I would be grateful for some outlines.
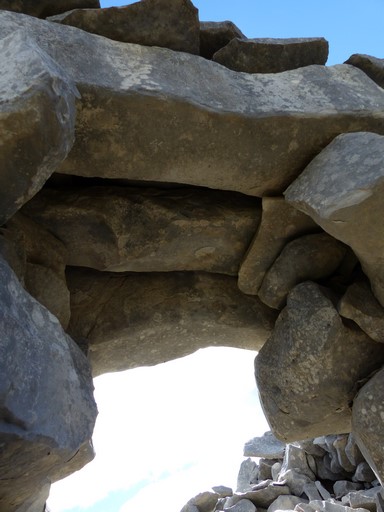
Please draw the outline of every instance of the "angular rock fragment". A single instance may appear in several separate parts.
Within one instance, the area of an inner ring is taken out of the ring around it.
[[[288,202],[310,216],[327,232],[350,246],[361,262],[364,271],[370,280],[373,292],[380,303],[384,306],[384,239],[382,235],[382,225],[380,221],[383,209],[384,177],[384,137],[374,133],[358,132],[339,136],[309,164],[303,173],[284,193]]]
[[[262,213],[260,225],[240,267],[238,283],[240,290],[251,295],[256,295],[258,292],[265,274],[274,262],[288,241],[294,238],[307,233],[319,231],[319,227],[311,218],[290,205],[281,197],[264,197],[262,200]]]
[[[362,330],[369,336],[376,341],[384,343],[384,309],[376,299],[372,293],[370,285],[366,280],[361,280],[352,284],[347,290],[345,294],[340,301],[338,308],[340,315],[350,319],[357,323]]]
[[[306,500],[293,495],[280,495],[268,508],[268,512],[276,512],[282,510],[293,510],[296,505],[300,503],[306,502]]]
[[[9,512],[14,512],[23,504],[40,498],[36,494],[46,483],[50,476],[74,456],[82,445],[91,438],[97,412],[93,396],[93,385],[88,361],[72,340],[66,335],[55,317],[25,292],[6,263],[0,259],[1,291],[0,325],[2,334],[0,341],[0,394],[1,398],[0,439],[2,450],[0,461],[0,509]]]
[[[326,63],[328,56],[328,42],[323,38],[301,38],[279,39],[266,38],[262,39],[244,39],[236,37],[231,40],[225,47],[216,52],[213,56],[213,60],[234,71],[250,73],[277,73],[315,64],[322,65]]]
[[[342,503],[353,508],[363,508],[368,510],[371,512],[376,512],[377,510],[375,499],[376,495],[382,490],[381,485],[374,488],[351,492],[342,498]]]
[[[357,483],[346,480],[339,480],[333,485],[333,489],[334,493],[336,499],[339,499],[351,492],[354,491],[361,490],[362,488],[362,484]]]
[[[68,265],[88,267],[100,270],[116,271],[157,272],[191,270],[237,275],[240,262],[257,228],[260,218],[260,208],[257,200],[234,193],[189,188],[168,190],[121,187],[93,187],[89,188],[56,190],[45,189],[26,205],[23,211],[41,224],[64,243],[68,251]]]
[[[374,81],[381,87],[384,88],[384,59],[377,58],[369,55],[361,54],[354,54],[344,63],[355,66],[363,71]]]
[[[353,472],[355,469],[355,464],[351,463],[346,453],[346,447],[349,440],[349,436],[344,434],[345,435],[338,435],[333,443],[333,447],[335,448],[339,465],[347,472]]]
[[[19,0],[0,0],[0,9],[12,11],[38,17],[43,18],[68,11],[72,9],[85,8],[100,8],[100,4],[99,0]]]
[[[284,456],[286,445],[280,441],[275,437],[271,431],[267,431],[260,437],[253,438],[244,445],[243,455],[247,457],[260,457],[272,459],[279,458],[283,458]]]
[[[90,345],[90,355],[95,376],[102,373],[155,364],[187,355],[204,346],[231,346],[258,350],[274,327],[275,312],[260,302],[258,298],[245,296],[238,290],[235,278],[217,274],[191,273],[145,273],[124,275],[73,268],[67,272],[68,285],[71,293],[71,319],[69,331],[76,341],[86,338]]]
[[[356,508],[356,509],[346,506],[339,502],[335,500],[330,500],[326,501],[322,500],[323,501],[312,501],[307,504],[302,503],[297,505],[294,510],[298,512],[369,512],[363,508]]]
[[[285,305],[287,296],[290,290],[296,285],[304,281],[309,280],[313,281],[328,277],[339,267],[346,253],[346,246],[345,246],[326,233],[320,233],[303,236],[288,243],[266,274],[261,285],[258,295],[263,302],[272,308],[281,309]]]
[[[234,23],[230,21],[223,21],[221,22],[200,22],[200,55],[207,59],[211,59],[216,52],[228,44],[232,39],[237,38],[247,39],[246,37]]]
[[[1,21],[3,39],[0,39],[0,67],[2,71],[0,79],[0,225],[10,218],[17,210],[37,192],[66,156],[72,146],[74,138],[76,86],[65,72],[38,44],[34,38],[25,33],[21,27],[15,27],[14,33],[5,38]],[[6,16],[14,18],[31,18],[0,10]]]
[[[238,474],[236,492],[242,492],[250,490],[252,486],[258,478],[259,473],[259,469],[255,461],[250,458],[248,458],[242,462]]]
[[[355,474],[353,476],[353,481],[358,482],[369,482],[367,483],[373,482],[376,478],[375,474],[372,470],[368,463],[365,461],[361,462],[360,462],[356,468]]]
[[[41,48],[51,54],[75,81],[82,95],[78,108],[76,141],[71,153],[61,166],[59,172],[74,175],[173,183],[181,183],[236,191],[256,196],[282,193],[307,163],[339,133],[367,129],[384,133],[384,91],[377,87],[362,71],[347,65],[331,67],[311,66],[274,75],[257,75],[239,74],[200,57],[153,47],[145,47],[116,42],[73,28],[2,10],[0,17],[3,37],[20,28],[38,42]]]
[[[142,0],[125,6],[100,9],[77,9],[49,18],[49,21],[71,26],[117,41],[148,46],[156,46],[199,55],[199,39],[200,27],[198,17],[198,11],[189,0]]]
[[[273,333],[261,349],[255,361],[256,378],[264,411],[273,432],[280,440],[291,441],[313,437],[333,432],[348,432],[351,428],[351,418],[350,403],[355,394],[355,385],[383,363],[384,353],[380,344],[373,341],[364,333],[352,325],[347,327],[342,322],[326,291],[314,283],[306,282],[295,287],[288,296],[286,307],[279,316]]]
[[[245,499],[249,500],[258,508],[268,508],[275,500],[278,496],[283,495],[290,495],[290,490],[286,485],[278,484],[275,482],[267,481],[260,484],[257,489],[249,491],[242,493],[236,493],[231,497],[227,501],[228,505],[232,506],[239,502],[240,500]]]
[[[234,505],[225,509],[226,512],[256,512],[256,506],[250,500],[246,499],[242,499],[239,501]]]
[[[214,492],[210,491],[206,491],[201,493],[190,499],[186,505],[182,508],[181,512],[194,512],[194,507],[196,507],[196,512],[212,512],[214,509],[217,502],[220,497],[220,495]]]

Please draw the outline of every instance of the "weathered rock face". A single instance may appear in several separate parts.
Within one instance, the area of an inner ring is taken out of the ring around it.
[[[200,22],[200,55],[210,60],[216,52],[228,44],[233,38],[240,38],[247,39],[236,25],[230,21],[224,21],[222,22]]]
[[[363,71],[373,80],[381,87],[384,88],[384,59],[380,59],[372,56],[360,54],[353,54],[345,63],[355,66]]]
[[[54,0],[56,1],[48,0],[0,0],[0,9],[12,11],[42,18],[74,9],[79,8],[100,8],[99,0]]]

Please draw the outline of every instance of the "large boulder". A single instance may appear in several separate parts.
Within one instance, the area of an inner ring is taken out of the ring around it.
[[[71,293],[71,319],[69,331],[76,341],[89,343],[89,353],[95,375],[107,372],[124,370],[141,366],[153,365],[190,354],[200,348],[211,346],[227,346],[257,350],[262,346],[272,330],[276,316],[275,312],[266,306],[257,298],[244,295],[237,289],[236,278],[217,274],[185,272],[125,274],[126,275],[73,268],[67,272],[68,285]]]
[[[42,18],[65,12],[73,9],[82,8],[100,8],[100,4],[99,0],[0,0],[0,9],[12,11]]]
[[[339,133],[366,129],[384,133],[384,93],[362,71],[347,65],[331,67],[311,66],[273,75],[252,75],[236,73],[200,57],[165,49],[120,43],[73,28],[2,10],[0,14],[1,36],[7,36],[21,28],[61,65],[75,81],[82,95],[78,108],[76,141],[71,153],[59,169],[61,173],[158,182],[175,182],[237,191],[256,196],[281,193],[310,160]]]
[[[1,20],[0,61],[1,72],[0,81],[0,226],[8,219],[41,188],[47,179],[67,155],[74,141],[75,110],[75,99],[77,92],[73,82],[58,64],[43,50],[34,37],[30,36],[20,27],[14,26],[14,33],[6,37],[7,30],[3,31],[3,23]],[[38,22],[32,18],[5,11],[0,11],[6,16],[16,19],[20,17]]]
[[[292,184],[284,194],[288,202],[314,219],[323,229],[336,238],[349,245],[360,260],[364,271],[370,280],[374,294],[381,304],[384,305],[384,240],[382,227],[384,183],[384,137],[374,133],[364,132],[356,132],[339,136],[309,164],[303,173]]]
[[[216,52],[213,56],[213,60],[235,71],[250,73],[277,73],[315,64],[322,65],[326,63],[328,56],[328,42],[323,38],[300,38],[278,39],[267,38],[255,39],[247,39],[235,37],[227,45]]]
[[[287,442],[314,437],[325,434],[349,432],[351,428],[351,411],[350,406],[355,394],[358,381],[366,377],[384,362],[384,354],[381,343],[375,342],[353,324],[345,326],[326,291],[314,283],[306,282],[295,287],[288,296],[287,305],[278,317],[273,333],[261,349],[255,361],[256,378],[264,411],[272,430],[278,439]]]
[[[75,343],[65,334],[56,318],[52,315],[23,289],[13,272],[4,260],[0,259],[1,286],[0,291],[0,324],[1,328],[0,351],[0,394],[1,400],[0,441],[2,449],[0,461],[0,509],[9,512],[18,511],[21,505],[30,502],[40,503],[42,498],[39,493],[53,474],[66,464],[91,437],[97,412],[93,396],[93,387],[89,363]]]
[[[258,200],[235,193],[189,188],[169,190],[108,186],[70,189],[44,189],[22,210],[51,232],[65,244],[68,252],[68,265],[112,271],[158,272],[188,270],[197,270],[237,275],[239,265],[258,226],[261,211]]]
[[[164,47],[193,54],[199,54],[199,41],[200,27],[198,17],[198,11],[189,0],[143,0],[121,7],[112,7],[104,9],[77,9],[49,18],[49,21],[73,26],[92,33],[97,34],[118,41],[143,45]]]
[[[369,55],[361,54],[353,54],[345,63],[355,66],[363,71],[374,81],[381,87],[384,88],[384,59],[375,57]]]

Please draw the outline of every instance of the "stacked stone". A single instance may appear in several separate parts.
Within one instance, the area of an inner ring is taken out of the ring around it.
[[[194,497],[183,507],[181,512],[214,512],[218,511],[233,512],[276,512],[281,510],[301,512],[382,512],[382,486],[365,460],[354,439],[352,434],[329,435],[285,445],[274,437],[272,432],[267,432],[261,437],[255,438],[245,444],[244,455],[248,457],[241,465],[239,472],[236,491],[224,486],[215,487]]]

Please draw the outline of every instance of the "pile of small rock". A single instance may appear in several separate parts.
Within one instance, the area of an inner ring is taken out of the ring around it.
[[[181,512],[213,512],[217,511],[244,512],[276,512],[282,510],[302,512],[383,512],[382,486],[356,444],[352,434],[329,435],[286,445],[277,440],[271,432],[267,432],[261,437],[257,437],[246,443],[244,449],[244,455],[249,457],[240,465],[236,491],[224,486],[213,487],[212,491],[204,492],[192,498],[183,508]]]

